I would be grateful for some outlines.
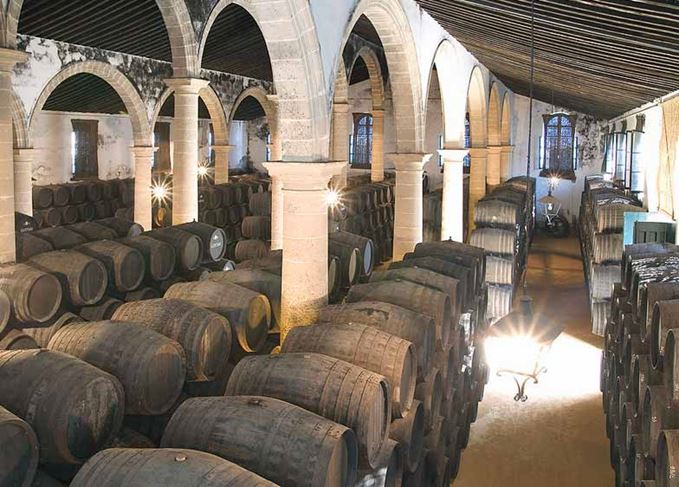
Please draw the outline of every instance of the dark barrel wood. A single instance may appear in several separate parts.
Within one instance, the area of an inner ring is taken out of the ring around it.
[[[350,429],[289,403],[267,397],[245,396],[188,399],[176,411],[166,428],[161,445],[166,448],[188,448],[207,452],[236,463],[284,487],[353,487],[356,479],[357,459],[357,445],[355,435]]]
[[[679,299],[679,282],[648,282],[646,293],[646,298],[642,301],[639,316],[640,332],[645,339],[648,339],[655,306],[656,302]]]
[[[448,241],[419,243],[416,247],[414,253],[417,258],[429,256],[446,260],[446,261],[474,268],[475,270],[475,280],[479,288],[484,279],[485,273],[485,249],[458,242],[447,240]]]
[[[90,241],[101,240],[109,239],[110,240],[118,238],[117,233],[113,230],[96,222],[83,222],[70,225],[66,228],[77,233],[78,233]]]
[[[33,235],[47,241],[55,250],[68,249],[87,243],[87,239],[81,235],[65,228],[59,227],[54,228],[45,228],[32,233]]]
[[[20,262],[24,261],[35,255],[42,253],[51,251],[55,248],[47,241],[35,236],[31,233],[16,233],[16,245],[17,261]]]
[[[41,464],[56,465],[77,465],[83,463],[116,434],[123,420],[124,394],[120,382],[113,376],[74,357],[62,353],[45,350],[0,351],[0,396],[3,406],[29,423],[39,439]]]
[[[126,415],[124,419],[124,426],[133,430],[150,439],[156,445],[160,445],[165,429],[175,411],[189,396],[184,393],[182,393],[174,404],[167,412],[160,415],[149,416],[147,415]],[[223,391],[220,395],[223,396]]]
[[[53,205],[57,207],[62,207],[68,205],[70,201],[70,192],[67,185],[51,185],[49,187],[52,192],[53,198]]]
[[[41,210],[35,210],[33,215],[40,227],[41,228],[48,228],[57,227],[62,224],[63,214],[60,208],[49,208]]]
[[[105,449],[116,448],[154,448],[158,445],[150,439],[138,432],[128,427],[122,427],[116,436],[110,440],[106,446],[105,444]]]
[[[152,238],[146,235],[141,235],[133,237],[120,239],[119,242],[129,247],[136,249],[144,256],[146,275],[151,279],[155,281],[162,281],[170,278],[175,269],[175,264],[177,259],[176,254],[175,247],[163,241]]]
[[[401,445],[392,439],[388,439],[385,444],[380,456],[380,468],[374,470],[362,469],[359,473],[359,481],[358,486],[369,486],[400,487],[402,484],[402,480],[404,473],[403,455]]]
[[[420,401],[414,400],[410,410],[406,417],[393,420],[390,427],[389,437],[400,444],[404,458],[404,466],[410,472],[415,472],[419,465],[423,454],[425,425],[424,421],[424,408]]]
[[[655,303],[651,319],[650,332],[650,351],[651,365],[657,370],[664,371],[663,360],[665,352],[667,338],[669,331],[679,327],[679,300],[673,299],[674,300],[661,301]]]
[[[107,288],[108,282],[108,276],[105,266],[97,259],[73,250],[61,250],[40,254],[31,258],[28,263],[35,268],[53,275],[60,281],[64,299],[74,306],[78,307],[92,305],[101,300]]]
[[[444,346],[448,344],[451,332],[453,315],[450,300],[447,294],[421,285],[406,281],[383,281],[353,286],[349,291],[346,298],[346,302],[371,301],[380,301],[389,303],[399,306],[424,314],[433,318],[436,324],[436,338],[441,341]]]
[[[181,393],[186,373],[184,352],[178,343],[163,336],[139,324],[113,321],[78,323],[69,324],[57,331],[48,344],[49,349],[72,355],[116,376],[125,388],[126,414],[162,414],[172,406]]]
[[[271,320],[271,308],[268,299],[263,295],[235,284],[206,280],[204,281],[174,284],[165,294],[165,298],[181,299],[213,311],[220,314],[228,319],[235,339],[233,344],[237,344],[246,352],[252,352],[259,351],[267,338]]]
[[[388,384],[382,376],[337,359],[318,354],[291,353],[276,355],[245,357],[235,368],[228,383],[226,395],[253,395],[273,397],[296,405],[353,429],[358,439],[360,465],[376,468],[380,453],[387,437],[391,415],[391,404]]]
[[[61,223],[64,225],[71,225],[76,223],[79,219],[79,215],[78,208],[75,206],[68,205],[70,206],[65,206],[59,209],[61,212]]]
[[[192,271],[199,267],[202,260],[202,250],[203,246],[200,238],[194,234],[175,228],[160,228],[146,233],[143,235],[168,243],[174,247],[176,256],[176,267],[183,271]]]
[[[62,483],[49,476],[49,475],[40,470],[37,470],[31,487],[65,487],[65,484]]]
[[[433,425],[434,420],[439,414],[443,393],[440,373],[437,368],[432,368],[425,378],[425,380],[417,385],[415,395],[416,399],[422,402],[424,410],[425,431],[428,431]]]
[[[71,204],[76,205],[84,203],[87,199],[87,189],[84,183],[75,183],[67,185],[70,195],[70,200]]]
[[[235,250],[235,259],[239,262],[247,260],[266,257],[270,251],[270,246],[265,242],[261,240],[242,240],[237,243]]]
[[[6,409],[0,406],[0,453],[0,487],[31,487],[36,472],[38,461],[38,440],[30,425]]]
[[[226,251],[226,243],[227,239],[224,231],[220,228],[202,223],[195,222],[180,225],[173,227],[200,237],[202,245],[202,260],[209,262],[216,262],[223,258]]]
[[[72,481],[69,487],[156,487],[276,487],[276,485],[233,463],[210,454],[192,450],[168,449],[108,449],[98,453],[87,462]]]
[[[335,256],[339,259],[339,276],[340,288],[347,288],[356,283],[360,275],[360,258],[359,249],[354,246],[336,242],[329,240],[329,254]]]
[[[33,207],[37,209],[44,209],[52,206],[53,202],[53,195],[52,191],[49,187],[45,186],[35,186],[35,184],[32,188],[32,195]]]
[[[260,192],[254,194],[250,196],[249,203],[249,208],[252,215],[259,216],[270,216],[272,211],[272,192]]]
[[[10,265],[0,266],[0,290],[6,294],[11,304],[12,319],[20,323],[45,322],[55,315],[61,304],[63,296],[61,287],[57,278],[52,275],[25,264]]]
[[[216,282],[221,282],[232,283],[266,296],[270,303],[272,314],[271,330],[279,330],[281,307],[281,276],[256,269],[251,270],[245,269],[240,269],[222,272],[214,272],[208,275],[207,279]]]
[[[111,318],[118,307],[120,307],[123,303],[121,300],[110,297],[105,297],[101,302],[94,305],[81,308],[77,313],[86,321],[102,321],[111,319]]]
[[[155,289],[151,287],[144,287],[137,290],[128,292],[123,297],[124,302],[131,302],[148,300],[160,298],[161,296],[159,292]]]
[[[131,237],[136,237],[140,235],[144,232],[144,228],[139,224],[127,219],[111,217],[95,221],[99,224],[109,228],[116,232],[117,236],[122,238]]]
[[[4,291],[0,290],[0,334],[6,329],[12,314],[12,304],[8,296]]]
[[[46,348],[53,335],[64,326],[76,322],[81,322],[82,318],[74,313],[68,312],[64,312],[46,323],[47,326],[35,327],[27,327],[23,329],[23,332],[33,338],[40,348]]]
[[[130,291],[136,289],[141,283],[144,277],[145,269],[145,263],[143,255],[137,250],[133,248],[114,241],[96,241],[77,247],[77,251],[96,259],[100,260],[105,266],[109,277],[109,285],[116,290],[120,292]]]
[[[77,206],[79,221],[93,221],[96,217],[96,210],[95,206],[91,203],[84,203]]]
[[[243,219],[242,226],[242,235],[246,238],[264,240],[271,240],[271,218],[267,216],[248,216]]]
[[[360,276],[366,277],[371,275],[376,262],[376,251],[374,243],[371,239],[358,235],[347,232],[334,232],[329,234],[329,240],[332,242],[342,243],[357,248],[359,252],[359,264]]]
[[[4,351],[9,350],[19,350],[38,349],[39,347],[33,338],[19,329],[8,329],[1,333],[0,334],[0,350]]]
[[[220,367],[227,362],[232,344],[231,329],[228,321],[220,315],[185,301],[173,299],[154,299],[150,300],[126,303],[119,307],[113,315],[112,320],[138,323],[177,342],[184,348],[187,366],[187,381],[206,381],[215,379]]]
[[[416,348],[417,358],[418,379],[422,380],[431,368],[434,357],[434,350],[436,338],[435,322],[431,317],[392,304],[372,301],[364,301],[365,302],[350,303],[324,307],[319,312],[319,322],[338,323],[359,323],[375,327],[385,332],[402,338],[414,344]]]
[[[334,323],[311,326],[296,327],[291,329],[281,347],[281,353],[308,352],[317,353],[337,358],[382,375],[388,379],[392,396],[392,414],[398,418],[408,415],[414,397],[417,374],[417,361],[415,348],[412,343],[373,327],[360,324],[346,323]]]

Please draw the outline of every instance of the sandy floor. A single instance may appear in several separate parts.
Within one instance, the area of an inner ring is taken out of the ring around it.
[[[578,243],[576,239],[560,240],[536,237],[530,257],[528,273],[529,295],[535,300],[535,309],[542,308],[551,319],[560,320],[567,329],[554,343],[549,360],[549,370],[536,386],[532,384],[527,387],[528,403],[516,403],[513,399],[516,388],[511,378],[492,376],[479,411],[479,418],[472,428],[470,445],[463,454],[460,474],[454,487],[608,487],[614,485],[614,474],[608,460],[608,443],[604,429],[604,418],[598,385],[601,340],[590,333],[589,311]]]

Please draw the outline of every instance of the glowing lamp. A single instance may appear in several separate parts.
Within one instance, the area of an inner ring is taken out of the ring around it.
[[[199,166],[198,166],[197,170],[198,176],[202,178],[207,176],[209,171],[207,166],[201,166],[203,165]]]
[[[162,204],[166,203],[171,197],[171,190],[169,184],[165,181],[159,181],[157,180],[152,183],[151,190],[152,200],[157,203]]]
[[[339,191],[331,189],[329,189],[326,193],[325,199],[328,206],[332,208],[333,207],[337,206],[340,202],[340,195]]]
[[[519,309],[512,312],[496,323],[490,330],[485,339],[485,348],[489,364],[498,376],[511,376],[517,385],[517,393],[514,397],[515,401],[525,402],[529,398],[525,393],[526,386],[530,382],[537,384],[540,375],[547,372],[547,358],[553,342],[563,330],[563,326],[550,323],[546,323],[533,313],[531,297],[523,296],[521,301]]]

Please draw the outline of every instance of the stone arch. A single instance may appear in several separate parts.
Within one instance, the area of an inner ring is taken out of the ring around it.
[[[502,114],[501,109],[498,83],[496,82],[491,85],[490,97],[488,107],[488,143],[492,146],[500,146],[502,142],[501,137],[501,118]]]
[[[50,95],[64,80],[76,75],[86,73],[96,76],[107,82],[117,93],[124,103],[131,121],[135,146],[152,146],[152,135],[147,116],[146,108],[136,89],[125,75],[109,64],[98,61],[85,61],[72,64],[63,69],[50,80],[40,94],[31,112],[28,130],[32,133],[36,115],[39,114]]]
[[[488,143],[487,122],[487,111],[488,113],[487,102],[488,98],[484,78],[479,66],[475,66],[471,73],[467,97],[467,110],[470,116],[471,136],[472,148],[481,148],[486,147]]]
[[[333,100],[334,103],[348,103],[349,93],[349,87],[346,67],[343,56],[339,56],[336,76],[334,85]]]
[[[512,133],[512,116],[510,98],[509,94],[505,93],[503,100],[502,106],[501,125],[501,141],[502,145],[507,146],[511,145]]]
[[[382,41],[389,69],[392,92],[397,148],[398,153],[414,153],[423,151],[423,138],[422,93],[417,54],[412,31],[406,15],[398,0],[361,0],[354,12],[344,36],[340,52],[343,52],[350,35],[359,18],[364,15],[370,20]]]
[[[190,16],[184,0],[155,0],[161,13],[167,30],[170,43],[173,61],[174,77],[191,77],[199,75],[199,64],[197,60],[196,42]],[[11,48],[16,48],[16,42],[19,19],[24,0],[10,0],[7,8],[5,41],[7,46]]]
[[[276,104],[272,99],[272,95],[270,95],[261,87],[254,86],[246,89],[240,94],[233,104],[228,120],[228,125],[229,129],[239,106],[247,97],[253,97],[262,107],[265,113],[271,136],[271,157],[273,161],[277,161],[281,160],[282,154],[282,150],[281,137],[279,131],[278,110]]]
[[[459,85],[457,66],[457,54],[454,45],[445,38],[438,47],[430,68],[428,85],[431,86],[435,65],[441,97],[444,125],[444,143],[446,148],[462,148],[464,143],[464,130],[465,106],[458,103],[459,97],[455,87]]]
[[[22,149],[31,148],[32,144],[28,124],[28,118],[22,102],[12,88],[11,90],[10,109],[12,114],[13,134],[13,149]]]
[[[363,60],[368,70],[371,89],[372,102],[374,110],[384,109],[385,93],[382,72],[379,60],[375,52],[369,46],[364,46],[357,52],[352,64],[351,71],[349,74],[348,78],[351,79],[351,74],[359,58]]]
[[[281,160],[309,162],[328,159],[329,150],[329,121],[320,49],[308,0],[281,0],[273,10],[269,3],[255,0],[219,0],[208,17],[198,48],[198,61],[202,60],[203,51],[212,26],[219,15],[229,5],[234,4],[244,8],[256,21],[264,38],[271,62],[275,90],[278,97],[278,111],[291,116],[281,117],[277,128],[281,146]],[[272,12],[277,14],[272,20]]]

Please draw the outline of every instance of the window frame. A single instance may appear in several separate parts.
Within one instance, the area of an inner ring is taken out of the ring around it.
[[[577,116],[563,112],[555,112],[549,114],[543,115],[543,133],[541,138],[539,151],[540,155],[538,167],[541,170],[540,177],[549,177],[556,176],[562,179],[576,180],[575,172],[577,169],[577,136],[576,132]],[[549,151],[552,146],[548,141],[548,130],[553,119],[559,117],[557,127],[557,145],[559,152],[565,151],[567,147],[570,148],[570,156],[564,159],[561,153],[558,159],[558,167],[554,169],[551,154]],[[562,142],[564,138],[561,131],[567,126],[561,123],[563,118],[569,121],[571,130],[570,139],[565,147]],[[569,164],[567,168],[563,168],[565,164]]]
[[[71,180],[90,180],[99,178],[98,142],[99,126],[99,121],[90,119],[77,119],[73,118],[71,121]],[[88,154],[79,154],[83,147],[79,138],[79,134],[87,134],[94,139],[87,141]],[[80,161],[82,156],[87,156],[87,162],[86,167],[81,167]]]
[[[350,140],[350,160],[352,168],[361,169],[370,169],[372,165],[374,119],[372,113],[358,113],[353,113],[352,134]],[[360,152],[363,157],[361,161],[357,160],[359,153],[359,137],[365,137],[365,147],[360,147]],[[364,135],[358,133],[364,127],[368,133]],[[361,124],[361,120],[368,120],[369,124]]]

